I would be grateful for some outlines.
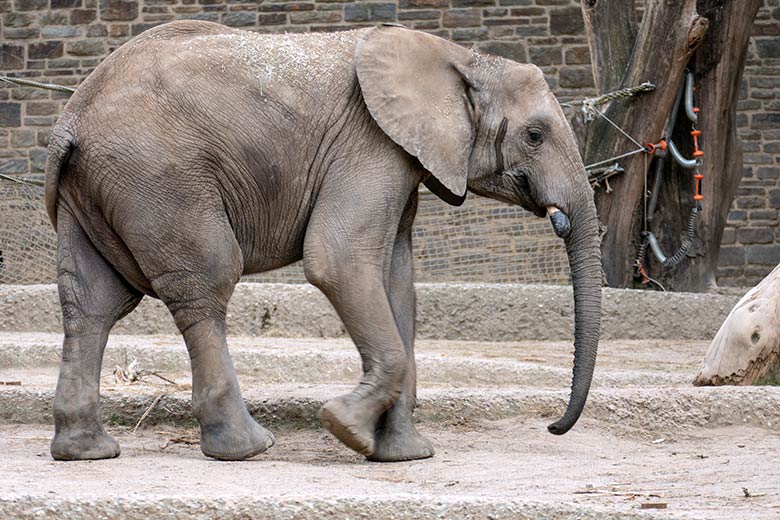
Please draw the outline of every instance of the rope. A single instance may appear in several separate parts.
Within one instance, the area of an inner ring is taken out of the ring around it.
[[[604,119],[612,126],[616,129],[622,134],[636,145],[644,149],[645,148],[643,145],[633,138],[626,132],[610,119],[606,115],[599,111],[591,108],[591,111]]]
[[[38,186],[40,187],[45,186],[45,183],[46,182],[32,179],[18,178],[10,176],[4,174],[0,174],[0,178],[10,181],[25,185]]]
[[[560,103],[561,107],[569,107],[585,105],[591,107],[603,104],[616,99],[630,97],[643,92],[654,91],[655,85],[649,82],[645,82],[640,85],[631,87],[624,88],[596,97]],[[39,88],[53,91],[71,94],[75,93],[75,88],[68,87],[54,84],[37,82],[29,80],[4,76],[0,76],[0,80],[7,83]]]
[[[623,158],[642,152],[646,152],[646,150],[643,146],[642,148],[623,154],[601,161],[584,166],[586,170],[590,170],[591,168]]]
[[[655,85],[650,82],[645,82],[637,86],[627,87],[592,98],[588,98],[561,103],[559,104],[564,107],[582,106],[580,105],[593,106],[600,105],[616,99],[630,97],[640,93],[652,91],[655,89]]]
[[[586,170],[604,164],[642,152],[647,152],[647,148],[631,136],[613,121],[600,111],[595,109],[592,103],[583,103],[583,110],[589,114],[595,114],[606,120],[612,126],[639,148],[631,152],[612,157],[608,159],[585,166]],[[621,97],[626,97],[633,94],[614,96],[621,91],[617,91],[601,97],[606,99],[604,102]],[[633,89],[638,89],[643,86],[638,87],[633,87],[629,89],[622,89],[623,92]],[[654,84],[646,83],[642,85],[651,85],[650,90],[655,89]]]
[[[0,80],[7,83],[44,89],[59,92],[71,94],[75,92],[74,88],[53,84],[36,82],[19,78],[15,78],[4,76],[0,76]]]

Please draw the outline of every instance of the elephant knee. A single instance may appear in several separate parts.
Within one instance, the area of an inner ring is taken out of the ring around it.
[[[328,294],[338,285],[338,273],[332,264],[317,256],[312,257],[306,257],[304,260],[304,274],[308,282],[320,289],[323,293]]]

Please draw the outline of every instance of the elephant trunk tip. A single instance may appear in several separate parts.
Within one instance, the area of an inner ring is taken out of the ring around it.
[[[562,419],[558,421],[547,426],[547,428],[550,433],[556,435],[562,435],[566,433],[571,429],[575,422],[565,421]]]

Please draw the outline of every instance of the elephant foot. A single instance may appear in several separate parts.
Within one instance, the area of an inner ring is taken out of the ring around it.
[[[275,439],[272,433],[252,419],[248,413],[240,425],[228,424],[224,422],[212,425],[201,426],[201,450],[205,456],[220,460],[244,460],[264,452],[275,444]]]
[[[100,427],[93,429],[63,429],[57,432],[51,444],[50,450],[52,457],[56,460],[66,461],[108,459],[118,457],[121,451],[119,444]]]
[[[377,429],[374,453],[366,458],[372,461],[379,462],[393,462],[415,460],[429,458],[434,456],[435,450],[431,442],[417,432],[413,424],[410,423],[402,427],[390,426]]]
[[[350,394],[332,400],[324,404],[318,412],[318,416],[323,426],[344,444],[353,450],[367,457],[373,455],[375,448],[375,442],[374,437],[376,421],[381,411],[372,413],[360,399]]]

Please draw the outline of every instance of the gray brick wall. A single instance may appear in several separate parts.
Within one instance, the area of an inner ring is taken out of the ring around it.
[[[753,285],[780,262],[780,229],[778,225],[778,210],[780,206],[780,0],[765,0],[765,5],[759,12],[753,27],[753,33],[740,96],[738,120],[744,153],[743,177],[724,232],[720,256],[719,283],[723,285]]]
[[[76,86],[105,56],[131,37],[157,24],[184,18],[209,20],[254,31],[331,31],[372,25],[385,21],[400,22],[510,59],[537,64],[543,69],[552,88],[562,99],[593,94],[593,83],[578,0],[398,0],[394,2],[311,0],[246,2],[241,0],[0,0],[2,20],[0,47],[0,73]],[[724,285],[751,285],[780,261],[780,233],[776,232],[780,194],[780,0],[766,0],[755,23],[738,119],[745,144],[744,178],[726,229],[719,280]],[[486,199],[473,198],[461,209],[451,209],[425,195],[416,232],[419,279],[434,281],[455,279],[565,283],[568,275],[561,246],[553,240],[546,222],[535,220],[518,208],[499,207]],[[44,167],[48,133],[66,100],[65,95],[24,88],[0,86],[0,173],[15,175],[40,174]],[[294,268],[270,275],[270,279],[300,280],[300,272]],[[513,234],[521,229],[527,238],[522,244]]]

